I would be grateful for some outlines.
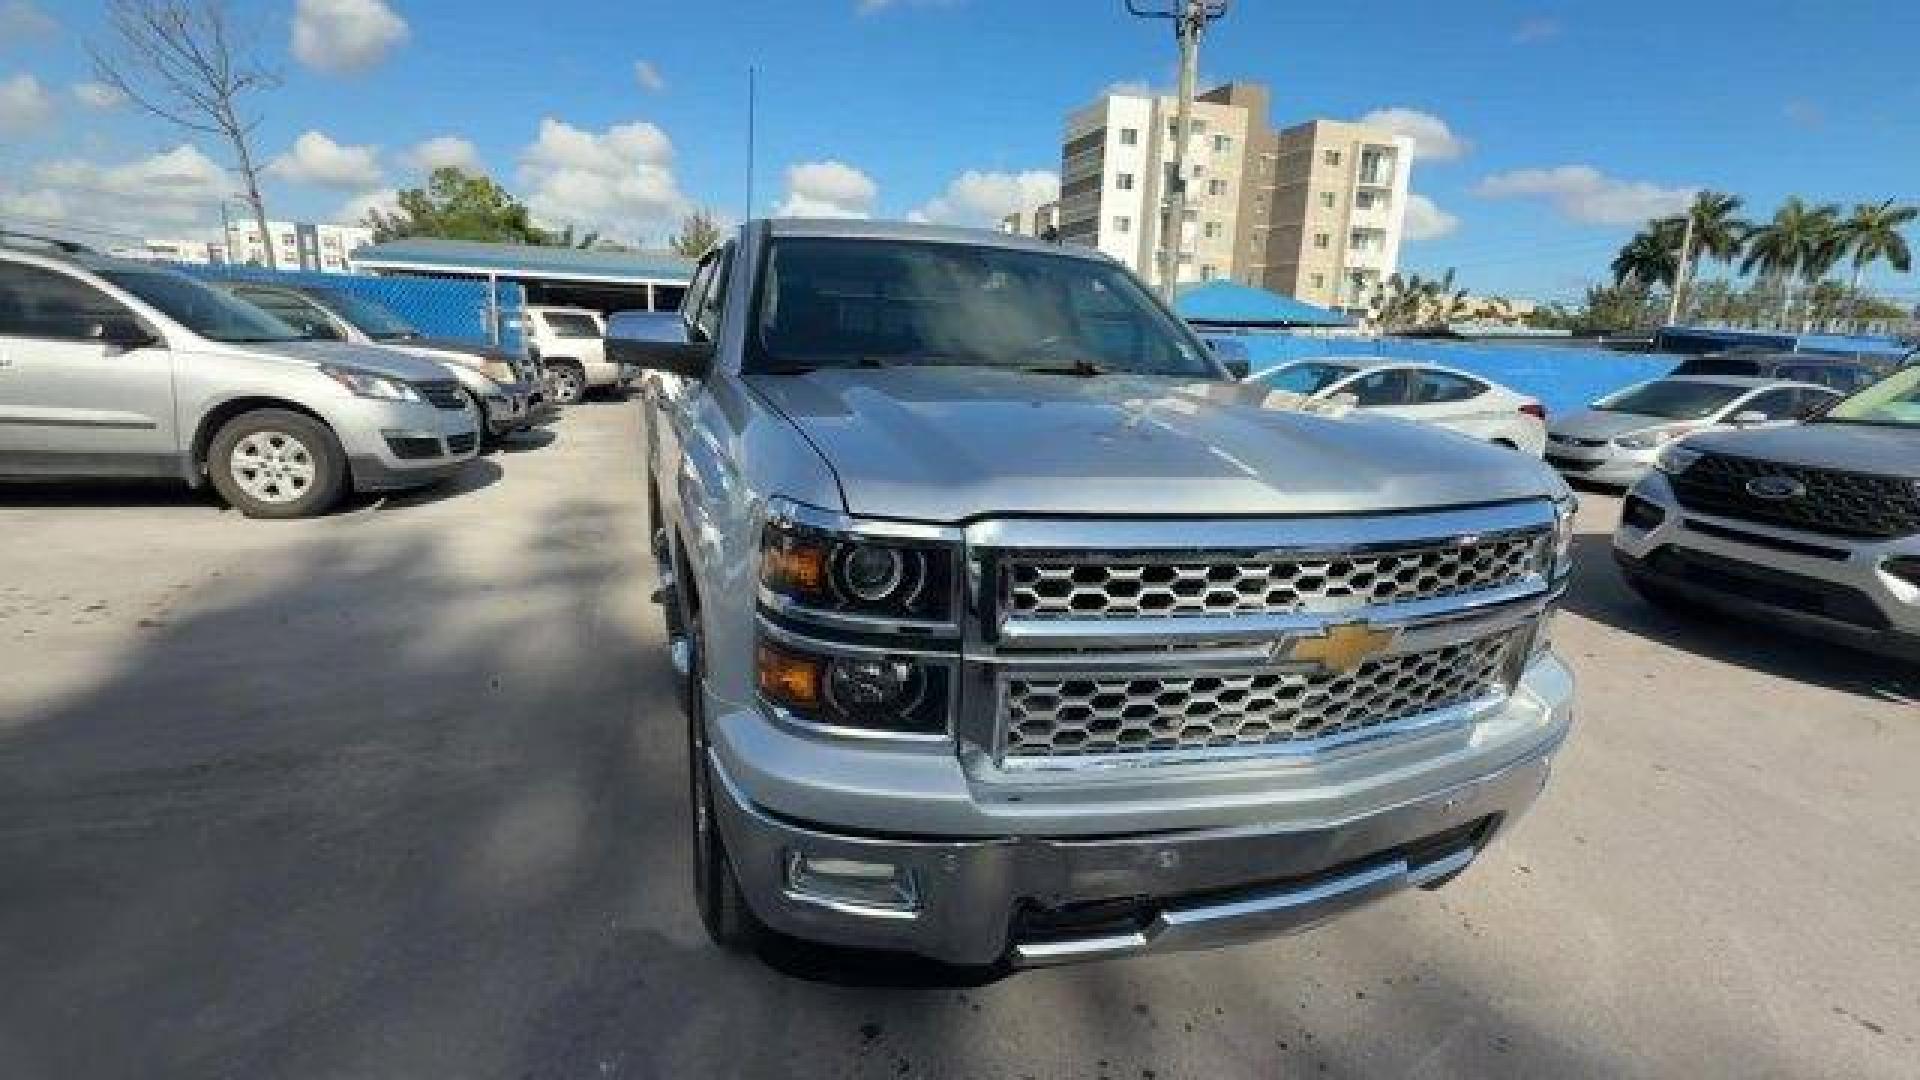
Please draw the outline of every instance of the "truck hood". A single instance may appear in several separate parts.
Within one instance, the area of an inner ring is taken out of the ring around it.
[[[1512,451],[1406,421],[1358,415],[1334,418],[1277,408],[1272,393],[1258,384],[1172,381],[1118,374],[1089,378],[963,367],[822,370],[802,375],[756,376],[751,382],[817,446],[838,478],[850,514],[950,523],[997,514],[1070,515],[1301,515],[1426,508],[1549,496],[1561,484],[1543,464]]]
[[[1691,436],[1685,446],[1705,451],[1817,468],[1920,478],[1920,429],[1818,422],[1801,425],[1718,431]]]
[[[246,352],[268,354],[316,366],[326,364],[357,368],[381,375],[408,381],[444,381],[449,374],[440,363],[381,346],[339,342],[304,341],[248,343],[243,347]]]

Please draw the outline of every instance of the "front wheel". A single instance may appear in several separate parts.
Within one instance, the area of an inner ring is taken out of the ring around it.
[[[584,370],[580,366],[570,363],[554,363],[549,366],[555,400],[564,405],[574,405],[584,399],[587,389],[587,382]]]
[[[333,507],[346,487],[346,458],[331,430],[310,416],[286,410],[264,409],[243,414],[225,424],[216,434],[209,449],[207,465],[210,481],[226,501],[248,517],[272,519],[300,518],[320,514]]]

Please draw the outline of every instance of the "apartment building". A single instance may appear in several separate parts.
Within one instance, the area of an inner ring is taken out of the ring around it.
[[[1005,233],[1054,240],[1058,240],[1060,203],[1057,199],[1015,211],[1005,216],[1000,223],[1000,230]]]
[[[1412,154],[1411,140],[1377,128],[1320,119],[1276,132],[1268,126],[1269,91],[1259,84],[1232,82],[1201,95],[1194,103],[1185,172],[1186,204],[1175,280],[1185,282],[1228,278],[1327,306],[1358,308],[1397,266]],[[1177,101],[1173,97],[1112,93],[1068,115],[1063,140],[1058,228],[1063,241],[1097,247],[1158,284],[1169,271],[1159,263],[1176,136]]]
[[[277,269],[334,272],[350,271],[350,257],[353,250],[373,243],[373,231],[367,227],[270,220],[268,226],[274,265]],[[234,263],[265,266],[267,260],[259,229],[253,221],[229,221],[226,227],[226,247]]]

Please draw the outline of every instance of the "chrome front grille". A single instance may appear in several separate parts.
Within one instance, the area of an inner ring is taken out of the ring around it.
[[[1165,618],[1348,611],[1355,608],[1436,599],[1515,584],[1538,572],[1549,536],[1544,530],[1527,530],[1359,552],[1227,552],[1215,554],[1107,553],[1058,556],[1022,552],[1008,556],[1002,564],[1002,614],[1015,620]]]
[[[1010,761],[1107,755],[1136,755],[1321,741],[1483,699],[1504,691],[1509,652],[1529,632],[1523,627],[1430,649],[1375,658],[1342,675],[1315,666],[1254,670],[1240,669],[1177,675],[1095,671],[1058,675],[1021,674],[1004,682],[1002,714],[1006,719],[1004,757]]]

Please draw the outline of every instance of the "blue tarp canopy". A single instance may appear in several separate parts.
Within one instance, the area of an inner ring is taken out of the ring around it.
[[[1339,327],[1351,325],[1351,321],[1340,313],[1262,289],[1225,280],[1180,286],[1175,306],[1177,313],[1190,323],[1212,327],[1276,328],[1281,327]]]

